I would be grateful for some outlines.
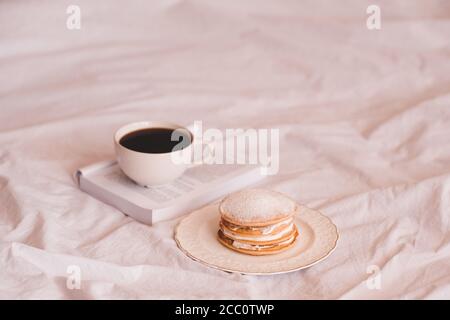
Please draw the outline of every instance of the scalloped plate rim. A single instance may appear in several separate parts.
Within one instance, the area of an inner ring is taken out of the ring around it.
[[[337,247],[337,244],[340,237],[337,227],[328,216],[324,215],[320,211],[309,208],[306,206],[302,205],[299,207],[303,207],[325,218],[334,228],[335,239],[333,245],[328,252],[321,257],[310,263],[305,265],[300,266],[296,268],[280,270],[281,271],[257,272],[250,272],[239,270],[231,269],[217,265],[212,264],[194,256],[187,250],[182,246],[177,236],[181,225],[187,219],[194,213],[199,211],[204,210],[208,207],[218,205],[216,204],[210,204],[198,209],[191,212],[178,223],[175,229],[174,238],[179,249],[187,256],[194,261],[211,268],[222,271],[230,273],[237,273],[245,275],[256,275],[260,276],[284,274],[293,272],[308,268],[324,260],[330,256],[334,252]]]

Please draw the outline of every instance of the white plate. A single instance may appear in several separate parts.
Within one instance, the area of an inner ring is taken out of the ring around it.
[[[224,271],[255,275],[265,275],[285,273],[307,268],[324,259],[335,249],[339,235],[336,227],[331,220],[317,211],[301,206],[299,212],[295,217],[295,222],[300,234],[294,246],[285,251],[278,254],[263,256],[252,256],[236,252],[223,246],[217,239],[217,233],[219,226],[218,204],[212,204],[193,212],[181,221],[175,230],[175,239],[180,249],[188,256],[194,260],[213,268],[219,269]]]

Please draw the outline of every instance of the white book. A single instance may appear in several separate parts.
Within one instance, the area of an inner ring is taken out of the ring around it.
[[[259,166],[241,165],[200,165],[189,169],[178,179],[168,184],[151,187],[143,187],[138,185],[125,176],[115,161],[104,161],[79,169],[75,174],[75,178],[81,190],[102,201],[118,209],[136,220],[150,225],[157,222],[174,218],[188,213],[228,194],[246,187],[258,182],[264,178]]]

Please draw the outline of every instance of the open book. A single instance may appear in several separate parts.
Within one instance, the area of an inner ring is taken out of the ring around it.
[[[147,188],[136,184],[124,175],[115,161],[107,161],[94,164],[77,170],[75,177],[80,189],[100,200],[115,207],[136,220],[150,225],[159,221],[171,219],[190,212],[230,193],[246,187],[259,181],[265,177],[260,172],[260,166],[238,165],[200,165],[187,170],[184,175],[171,183]]]

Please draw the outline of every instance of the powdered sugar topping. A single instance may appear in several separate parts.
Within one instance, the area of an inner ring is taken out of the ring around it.
[[[288,197],[280,193],[274,191],[263,189],[247,189],[232,194],[226,197],[220,204],[221,211],[225,213],[228,216],[242,222],[256,220],[269,220],[275,217],[289,214],[295,211],[296,207],[295,202]]]

